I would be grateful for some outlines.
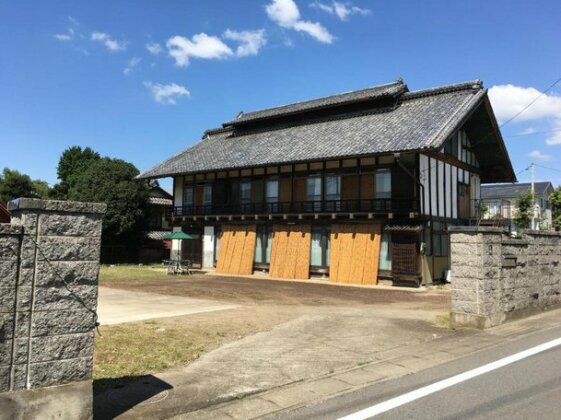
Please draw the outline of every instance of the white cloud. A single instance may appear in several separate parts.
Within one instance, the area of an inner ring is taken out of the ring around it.
[[[90,39],[92,40],[101,42],[107,49],[114,52],[121,51],[126,49],[126,45],[124,42],[115,40],[116,39],[111,38],[109,34],[100,32],[93,32]]]
[[[320,42],[329,44],[332,43],[334,38],[324,26],[317,22],[313,22],[302,20],[299,9],[293,0],[272,0],[272,2],[266,6],[266,11],[269,18],[280,26],[284,28],[295,30],[300,32],[304,32],[311,36]]]
[[[543,153],[538,150],[534,150],[530,152],[528,156],[531,158],[539,160],[546,161],[551,159],[551,156]]]
[[[309,6],[319,9],[328,13],[336,16],[343,21],[348,20],[348,17],[352,15],[358,15],[365,16],[370,14],[372,12],[368,9],[359,7],[347,2],[344,3],[333,0],[331,4],[327,4],[317,1],[313,2]]]
[[[533,134],[537,132],[536,128],[532,127],[528,127],[518,134],[519,135],[529,135]]]
[[[506,120],[514,116],[539,96],[542,95],[540,91],[532,87],[522,87],[509,84],[493,86],[489,90],[489,97],[496,115],[499,120]],[[561,118],[561,96],[551,95],[546,94],[541,97],[520,115],[515,120],[522,121],[536,120],[546,118]]]
[[[240,44],[236,49],[235,54],[239,57],[243,57],[253,55],[257,55],[259,51],[267,42],[264,30],[246,31],[235,31],[228,29],[223,33],[223,38],[230,40],[239,42]]]
[[[173,83],[165,85],[154,83],[148,81],[144,83],[145,87],[149,89],[153,96],[156,101],[163,104],[174,105],[176,104],[176,99],[182,97],[186,96],[186,97],[190,96],[190,92],[184,87],[180,85]]]
[[[174,36],[168,39],[166,45],[168,49],[169,55],[175,59],[176,65],[184,67],[188,66],[190,57],[209,59],[223,59],[234,55],[234,52],[223,42],[217,37],[208,35],[204,33],[200,33],[193,36],[191,40],[181,36]]]
[[[69,22],[73,24],[75,26],[80,26],[80,24],[78,20],[71,16],[66,17],[68,18]]]
[[[70,41],[74,39],[74,34],[75,36],[74,30],[71,28],[69,28],[67,33],[56,34],[52,36],[54,37],[54,38],[60,41]]]
[[[505,121],[524,110],[513,122],[532,121],[542,121],[551,125],[553,133],[545,140],[547,145],[561,145],[561,96],[553,94],[542,94],[539,90],[532,87],[522,87],[509,84],[494,86],[489,89],[489,97],[496,115],[499,121]],[[530,134],[537,131],[532,128],[524,130],[524,134]]]
[[[149,53],[156,56],[160,54],[163,50],[162,46],[159,43],[153,42],[149,43],[147,43],[146,42],[145,47]]]
[[[551,146],[556,145],[561,145],[561,118],[554,120],[553,127],[553,131],[551,135],[546,139],[546,144]]]
[[[141,62],[141,58],[137,57],[132,57],[134,58],[130,59],[126,67],[124,68],[123,73],[124,75],[128,75],[133,69],[135,67]]]

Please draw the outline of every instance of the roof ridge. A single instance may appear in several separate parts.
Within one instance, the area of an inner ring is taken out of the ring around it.
[[[453,84],[452,84],[409,92],[405,92],[401,97],[400,100],[404,100],[402,101],[423,97],[436,95],[446,93],[450,93],[458,91],[467,90],[479,90],[483,89],[483,82],[479,79]]]
[[[326,122],[342,120],[356,118],[364,116],[385,113],[395,110],[398,106],[393,106],[391,107],[386,107],[360,111],[356,111],[352,113],[348,113],[323,117],[319,117],[303,122],[292,122],[281,124],[271,127],[272,126],[247,130],[240,134],[238,134],[234,131],[234,137],[239,136],[244,136],[259,133],[280,130],[305,125],[311,125]],[[226,132],[231,130],[222,130]]]
[[[372,91],[392,87],[402,87],[407,91],[407,86],[402,79],[397,79],[396,81],[388,83],[372,86],[365,88],[343,92],[326,96],[321,96],[311,99],[304,100],[276,106],[259,109],[245,113],[243,111],[239,113],[237,117],[224,123],[223,126],[233,125],[241,119],[249,118],[253,115],[259,114],[265,112],[277,111],[296,106],[301,106],[314,103],[314,102],[330,100],[347,95],[355,94],[372,90]],[[383,92],[377,96],[387,96],[391,93]],[[300,110],[295,110],[294,113],[300,112]],[[358,100],[356,99],[352,101],[348,101],[350,103]],[[346,101],[340,101],[341,104],[345,103]],[[322,108],[320,104],[317,108]],[[313,107],[309,109],[315,109]],[[293,112],[289,112],[290,115]]]

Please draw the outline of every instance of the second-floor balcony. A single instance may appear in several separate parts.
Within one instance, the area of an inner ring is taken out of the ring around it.
[[[174,207],[173,217],[199,216],[260,215],[300,214],[343,213],[386,214],[391,213],[407,215],[412,212],[418,212],[419,204],[417,200],[413,199],[377,198],[373,199],[333,200],[298,201],[285,202],[251,203],[194,205]]]

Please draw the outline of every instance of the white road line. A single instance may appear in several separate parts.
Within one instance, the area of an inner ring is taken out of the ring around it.
[[[341,418],[338,420],[358,420],[367,419],[401,406],[434,393],[492,371],[545,351],[555,347],[561,345],[561,337],[496,361],[437,382],[380,403]]]

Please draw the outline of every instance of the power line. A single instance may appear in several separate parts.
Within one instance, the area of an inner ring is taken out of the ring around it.
[[[498,126],[499,130],[506,125],[511,122],[519,116],[529,108],[539,99],[549,91],[556,85],[561,81],[561,77],[557,79],[557,80],[544,90],[540,92],[540,94],[522,109],[513,116]],[[495,132],[493,130],[483,137],[478,141],[471,145],[472,148],[482,143]]]
[[[557,169],[551,168],[537,164],[534,164],[534,165],[543,169],[550,170],[552,171],[559,172],[561,173],[561,170]]]
[[[543,91],[533,100],[521,110],[512,117],[500,125],[499,128],[501,128],[515,119],[529,108],[539,99],[560,82],[561,82],[561,78],[559,78],[552,84],[546,89]]]

